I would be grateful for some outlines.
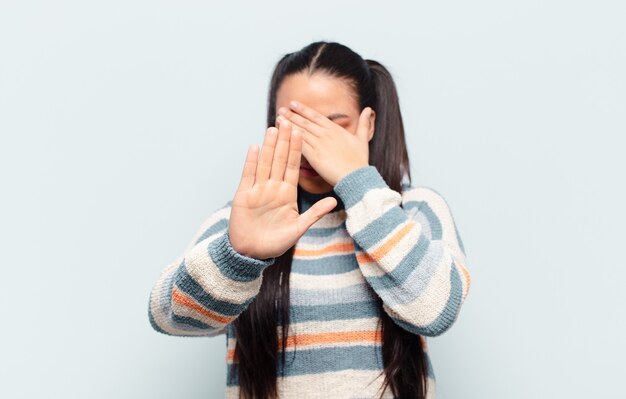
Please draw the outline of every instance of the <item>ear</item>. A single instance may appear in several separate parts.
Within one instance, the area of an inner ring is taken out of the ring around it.
[[[375,123],[375,114],[374,110],[370,107],[365,107],[361,112],[359,117],[356,135],[363,140],[371,141],[374,133]],[[369,116],[367,115],[369,111]]]
[[[371,110],[371,114],[369,118],[369,124],[368,139],[368,143],[373,138],[375,126],[375,122],[376,114],[374,110],[372,108]]]

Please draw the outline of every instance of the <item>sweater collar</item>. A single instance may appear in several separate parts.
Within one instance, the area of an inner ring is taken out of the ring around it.
[[[298,202],[299,210],[301,214],[308,210],[313,204],[322,199],[329,196],[334,197],[337,201],[337,205],[328,213],[334,213],[345,209],[344,203],[336,192],[332,190],[322,193],[313,193],[306,191],[298,184]]]

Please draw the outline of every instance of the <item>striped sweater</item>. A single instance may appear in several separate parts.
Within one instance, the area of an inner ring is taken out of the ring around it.
[[[278,361],[286,376],[277,378],[280,398],[374,398],[380,395],[383,381],[381,343],[377,328],[380,309],[376,299],[382,299],[382,308],[399,326],[422,337],[422,343],[429,365],[429,398],[435,398],[435,377],[425,338],[442,334],[452,326],[468,293],[470,282],[463,245],[449,206],[442,196],[432,188],[403,183],[401,193],[391,190],[376,168],[371,165],[352,171],[336,184],[331,192],[323,194],[308,193],[299,187],[299,205],[301,214],[318,200],[329,195],[337,199],[337,206],[308,229],[296,244],[290,277],[290,324],[285,365]],[[229,241],[228,224],[232,200],[207,218],[181,256],[162,271],[150,293],[148,316],[152,327],[160,333],[178,336],[226,336],[228,369],[225,398],[238,398],[237,374],[231,370],[236,339],[231,322],[244,311],[260,290],[264,269],[274,264],[275,258],[259,260],[236,253]],[[389,387],[382,397],[393,398]]]

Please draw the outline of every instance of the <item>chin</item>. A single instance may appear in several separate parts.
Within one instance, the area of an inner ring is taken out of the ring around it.
[[[324,193],[329,191],[333,189],[333,187],[319,176],[313,177],[303,177],[301,176],[299,180],[299,185],[306,191],[313,193]]]

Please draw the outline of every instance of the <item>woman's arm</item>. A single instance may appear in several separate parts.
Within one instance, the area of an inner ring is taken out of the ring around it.
[[[456,320],[469,290],[470,278],[466,265],[465,251],[448,204],[440,194],[431,188],[420,186],[405,186],[403,192],[399,193],[391,189],[374,166],[370,165],[352,171],[336,184],[334,189],[344,203],[347,215],[346,228],[354,241],[357,260],[365,278],[382,300],[384,309],[398,325],[411,332],[426,336],[436,336],[445,332]]]
[[[231,200],[207,218],[181,256],[162,271],[150,293],[148,313],[150,324],[157,331],[167,335],[184,336],[215,336],[223,333],[226,326],[233,321],[243,312],[258,293],[262,282],[262,271],[274,263],[275,257],[263,260],[248,257],[238,253],[231,246],[228,234],[228,224],[232,202]]]

